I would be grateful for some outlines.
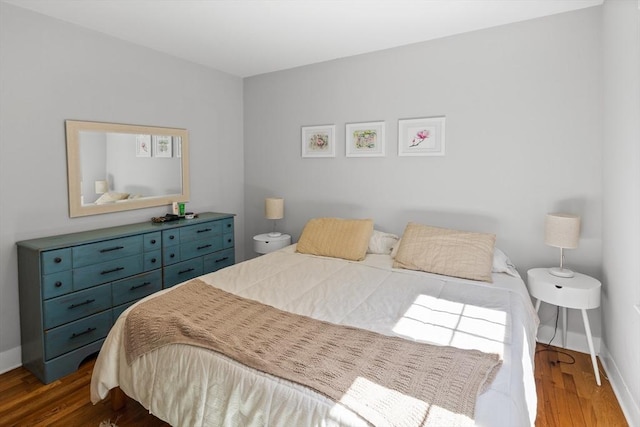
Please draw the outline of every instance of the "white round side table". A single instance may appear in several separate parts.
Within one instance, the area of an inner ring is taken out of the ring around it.
[[[263,254],[269,253],[283,248],[291,244],[291,236],[287,234],[281,234],[278,236],[270,236],[268,232],[264,234],[260,234],[253,237],[254,243],[254,250],[256,253]]]
[[[597,385],[601,385],[600,376],[593,344],[591,330],[586,310],[600,307],[601,283],[596,279],[580,273],[575,273],[574,277],[568,278],[557,277],[549,273],[548,268],[535,268],[528,271],[528,288],[531,296],[537,299],[535,307],[537,312],[542,301],[561,307],[563,327],[562,332],[563,347],[566,347],[567,325],[567,308],[581,310],[584,325]]]

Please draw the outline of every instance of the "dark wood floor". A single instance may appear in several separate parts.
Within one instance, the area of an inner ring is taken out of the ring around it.
[[[117,412],[112,411],[109,399],[94,406],[89,402],[89,387],[94,361],[88,361],[77,372],[45,386],[23,368],[18,368],[0,376],[0,426],[98,426],[102,421],[109,420],[117,423],[119,427],[134,426],[168,426],[150,414],[138,403],[128,398],[126,406]],[[538,411],[536,427],[564,426],[628,426],[608,381],[602,375],[602,387],[596,385],[589,355],[567,351],[570,356],[559,354],[553,346],[550,351],[542,351],[545,347],[537,345],[535,378],[538,396]],[[571,356],[575,358],[575,364],[557,363],[558,360],[569,361]]]

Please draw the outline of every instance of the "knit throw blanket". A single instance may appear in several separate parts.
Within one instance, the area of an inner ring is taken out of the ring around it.
[[[501,364],[498,355],[420,343],[352,327],[334,324],[291,313],[231,294],[195,279],[186,284],[141,304],[128,314],[125,325],[125,350],[128,363],[158,347],[177,343],[197,346],[213,350],[252,368],[308,387],[349,408],[375,426],[443,426],[472,425],[476,398],[493,379]]]

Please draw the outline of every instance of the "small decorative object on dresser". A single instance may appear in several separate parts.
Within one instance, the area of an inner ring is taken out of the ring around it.
[[[198,218],[159,223],[147,222],[29,240],[18,242],[19,291],[23,366],[46,384],[74,371],[86,357],[99,351],[107,334],[120,314],[138,300],[155,292],[200,275],[234,264],[234,214],[202,213]]]
[[[566,348],[567,324],[567,308],[581,310],[586,335],[597,385],[601,386],[601,382],[592,337],[590,326],[586,310],[600,307],[601,284],[599,280],[583,274],[576,273],[571,277],[559,277],[552,274],[548,268],[536,268],[528,270],[528,288],[531,296],[537,299],[535,307],[537,312],[542,301],[561,307],[563,327],[562,344]]]
[[[287,234],[280,234],[275,237],[271,236],[271,233],[266,233],[264,234],[260,234],[253,237],[254,243],[254,250],[256,253],[263,254],[269,253],[283,248],[287,246],[291,245],[291,236]]]

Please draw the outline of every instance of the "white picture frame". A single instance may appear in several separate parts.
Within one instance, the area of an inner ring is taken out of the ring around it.
[[[174,157],[179,158],[183,157],[182,156],[182,138],[179,136],[173,136],[173,147]]]
[[[445,156],[445,116],[438,117],[432,117],[409,119],[402,119],[398,121],[398,156]]]
[[[151,157],[152,152],[151,135],[145,134],[137,134],[136,137],[136,157]]]
[[[375,122],[351,123],[345,125],[346,157],[385,157],[385,121],[377,121]]]
[[[301,126],[301,154],[303,158],[318,158],[335,157],[335,125],[322,125],[318,126]]]
[[[169,135],[153,135],[153,156],[157,158],[168,158],[172,157],[172,137]]]

